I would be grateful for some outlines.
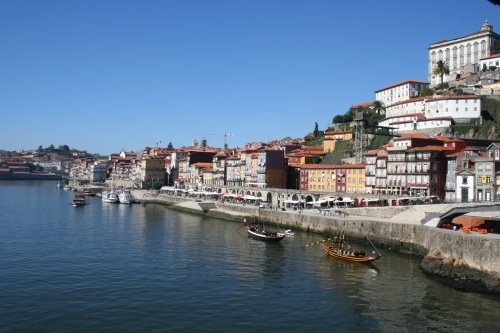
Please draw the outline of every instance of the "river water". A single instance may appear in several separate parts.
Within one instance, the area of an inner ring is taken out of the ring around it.
[[[126,205],[102,203],[99,198],[87,198],[87,206],[74,208],[70,205],[74,193],[58,189],[55,182],[16,182],[0,182],[0,332],[318,332],[322,331],[351,332],[500,332],[500,298],[487,295],[460,292],[423,274],[416,258],[385,251],[382,258],[372,265],[353,264],[327,257],[317,245],[303,249],[302,245],[321,239],[321,235],[300,233],[277,244],[262,243],[247,237],[241,224],[177,212],[160,205]]]

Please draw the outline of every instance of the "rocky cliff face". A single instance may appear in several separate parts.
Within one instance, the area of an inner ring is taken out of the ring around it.
[[[446,279],[447,283],[451,283],[456,288],[466,291],[484,291],[496,293],[500,293],[500,274],[493,272],[488,272],[482,271],[469,267],[462,258],[445,258],[438,249],[433,249],[424,257],[421,263],[421,267],[424,272],[441,277]]]

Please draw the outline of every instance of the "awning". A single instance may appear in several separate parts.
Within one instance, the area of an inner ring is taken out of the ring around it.
[[[483,218],[475,216],[463,215],[456,217],[452,220],[453,225],[454,224],[462,225],[464,227],[469,228],[483,224],[485,221]]]

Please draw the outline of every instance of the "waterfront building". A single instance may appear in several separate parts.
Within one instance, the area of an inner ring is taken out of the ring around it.
[[[493,158],[494,161],[496,162],[500,162],[500,142],[492,142],[487,148],[488,157]]]
[[[446,149],[442,146],[428,145],[430,146],[412,148],[407,151],[406,155],[408,163],[407,164],[407,169],[406,186],[410,195],[419,195],[426,196],[435,195],[442,199],[444,198],[444,188],[446,172],[446,162],[444,158],[444,153]]]
[[[385,108],[396,103],[408,100],[419,96],[421,90],[428,88],[429,84],[415,79],[408,79],[401,82],[395,83],[383,88],[376,91],[375,94],[375,99],[383,104]]]
[[[141,175],[142,187],[145,188],[152,187],[156,183],[163,185],[165,184],[165,178],[166,174],[165,169],[165,162],[163,158],[159,157],[145,156],[141,161]]]
[[[495,163],[492,157],[484,157],[480,156],[475,158],[475,198],[479,201],[493,201],[495,198]]]
[[[241,160],[240,156],[231,156],[226,159],[226,182],[227,186],[240,187],[244,187],[244,173],[242,177],[242,174],[241,170],[244,169],[245,164],[244,160]]]
[[[341,195],[352,193],[365,193],[365,165],[357,164],[307,164],[300,167],[300,190],[314,192],[333,193]]]
[[[365,193],[365,165],[361,164],[357,165],[350,165],[346,166],[346,194],[355,193]]]
[[[429,137],[421,133],[408,133],[394,139],[388,144],[366,154],[365,172],[366,176],[366,193],[373,193],[403,195],[420,195],[425,196],[436,195],[443,199],[446,180],[446,165],[445,155],[454,153],[465,147],[465,143],[460,140],[444,138],[440,136],[434,137]]]
[[[92,157],[93,158],[88,157],[90,158],[82,158],[76,159],[74,160],[72,168],[71,167],[69,175],[75,182],[82,181],[89,181],[90,179],[90,167],[96,160],[96,159]],[[106,174],[109,175],[109,169]]]
[[[208,147],[190,147],[186,148],[180,148],[171,153],[171,166],[175,186],[184,187],[197,186],[199,182],[199,175],[191,175],[192,170],[191,166],[196,163],[213,163],[213,159],[217,152],[216,149]]]
[[[220,150],[213,158],[212,175],[212,181],[208,184],[217,185],[226,185],[226,161],[228,157],[224,150]]]
[[[445,195],[444,200],[447,202],[457,202],[457,180],[456,173],[463,170],[465,166],[464,162],[478,155],[477,150],[472,148],[467,148],[464,141],[458,139],[439,137],[443,141],[445,149],[447,148],[446,156],[447,164],[445,186]]]
[[[256,154],[256,165],[257,173],[256,186],[261,187],[284,188],[285,174],[285,166],[284,153],[282,150],[272,149],[261,149]]]
[[[449,40],[444,40],[431,44],[428,48],[428,80],[433,87],[439,84],[441,79],[439,75],[434,74],[434,70],[436,66],[437,61],[442,60],[449,66],[450,74],[443,77],[443,82],[448,82],[467,75],[474,73],[476,66],[480,60],[491,56],[491,52],[500,41],[500,36],[493,31],[493,27],[486,21],[481,27],[479,31],[464,36]]]
[[[213,185],[213,163],[201,162],[190,164],[189,168],[188,177],[186,182],[189,184],[194,185],[195,189],[196,188],[200,190],[204,184],[208,186]]]
[[[303,165],[300,171],[301,185],[301,190],[307,191],[318,192],[325,192],[332,193],[336,192],[336,178],[338,165],[332,164],[311,164],[309,165]]]
[[[107,178],[108,161],[98,160],[91,164],[90,163],[89,172],[89,180],[92,182],[105,182]]]
[[[475,176],[473,171],[466,169],[456,172],[456,202],[470,202],[475,201],[474,190],[474,182]]]
[[[377,154],[377,150],[372,150],[365,153],[365,193],[369,194],[374,193],[374,192],[376,185],[376,170]]]

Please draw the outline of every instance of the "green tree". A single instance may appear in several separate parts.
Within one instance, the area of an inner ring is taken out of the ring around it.
[[[372,105],[372,110],[374,111],[378,114],[385,114],[385,107],[382,101],[375,100]]]
[[[315,122],[315,125],[313,133],[313,137],[316,138],[319,136],[318,124],[319,123]]]
[[[429,88],[425,88],[421,90],[419,94],[419,97],[432,96],[434,94],[434,90]]]
[[[438,75],[440,76],[441,86],[443,86],[444,79],[444,75],[449,75],[450,73],[449,67],[447,63],[441,60],[439,60],[436,62],[436,66],[433,71],[433,74]]]

